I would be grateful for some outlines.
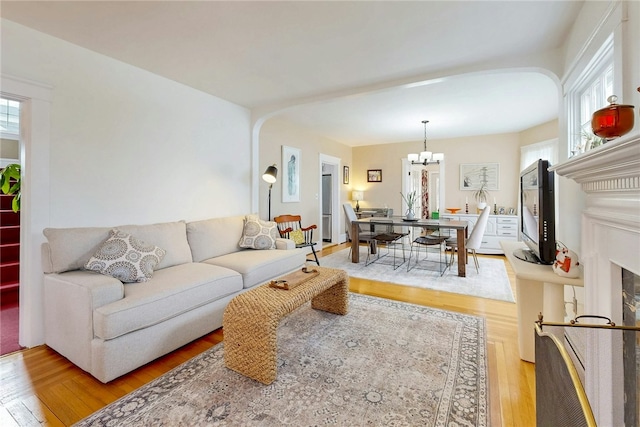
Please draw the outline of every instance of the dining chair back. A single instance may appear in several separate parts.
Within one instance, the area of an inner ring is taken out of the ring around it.
[[[352,241],[351,235],[352,227],[352,222],[357,221],[357,217],[355,212],[353,208],[350,203],[344,203],[343,207],[345,214],[346,232],[348,241]],[[371,251],[372,239],[375,234],[374,232],[364,230],[359,225],[359,243],[367,243],[369,248],[368,250],[369,254]],[[351,250],[350,250],[348,256],[351,256]]]
[[[479,272],[479,264],[476,252],[481,246],[491,210],[490,206],[486,206],[479,216],[477,221],[473,228],[471,233],[465,241],[465,249],[472,254],[477,272]],[[447,240],[447,247],[451,248],[452,251],[458,247],[456,239],[452,238]],[[460,262],[460,257],[465,255],[458,253],[458,262]],[[453,263],[453,253],[450,260],[451,264]]]

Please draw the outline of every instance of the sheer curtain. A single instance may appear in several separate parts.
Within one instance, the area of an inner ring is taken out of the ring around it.
[[[538,143],[527,145],[521,147],[521,156],[520,171],[523,170],[535,161],[539,159],[548,160],[552,166],[556,164],[558,156],[558,139],[553,139],[551,140],[543,141]]]

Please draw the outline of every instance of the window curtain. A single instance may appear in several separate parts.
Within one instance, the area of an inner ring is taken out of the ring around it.
[[[423,169],[421,172],[421,192],[422,196],[421,205],[421,219],[429,219],[429,185],[428,187],[429,180],[428,175],[428,171]]]
[[[521,147],[521,158],[520,171],[523,170],[534,162],[539,159],[548,160],[552,165],[556,164],[558,156],[558,139],[554,139],[550,140],[528,145]]]

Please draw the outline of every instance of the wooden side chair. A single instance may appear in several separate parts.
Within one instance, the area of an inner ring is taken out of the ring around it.
[[[320,266],[315,248],[316,242],[313,242],[313,230],[317,229],[317,225],[313,224],[307,227],[302,227],[301,220],[301,216],[287,214],[274,217],[274,221],[276,222],[280,237],[293,240],[296,244],[296,248],[310,247],[311,248],[314,259],[308,259],[307,261],[315,262],[318,266]]]

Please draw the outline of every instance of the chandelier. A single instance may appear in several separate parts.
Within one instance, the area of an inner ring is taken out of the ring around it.
[[[408,159],[411,163],[413,165],[421,164],[425,166],[429,164],[439,164],[444,158],[444,153],[433,153],[427,150],[426,125],[429,121],[424,119],[422,122],[424,126],[424,150],[419,153],[420,154],[412,153],[408,154]]]

